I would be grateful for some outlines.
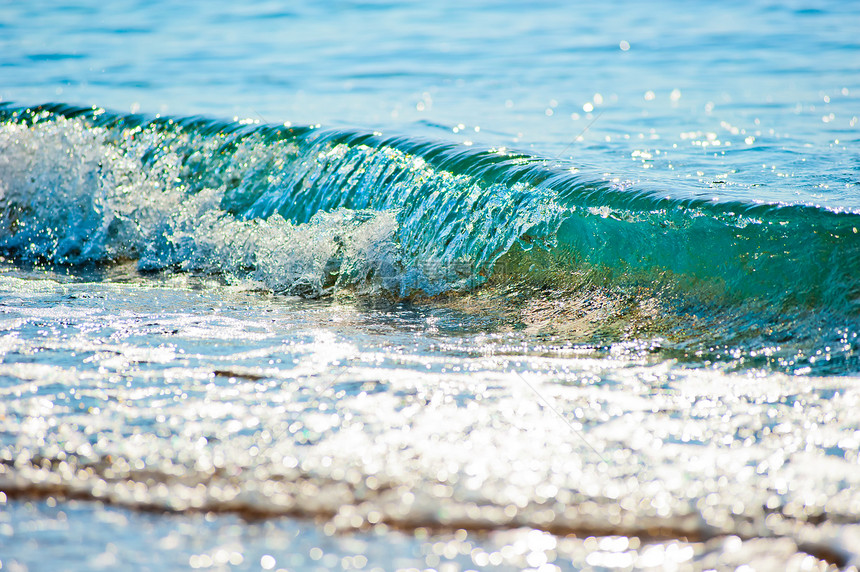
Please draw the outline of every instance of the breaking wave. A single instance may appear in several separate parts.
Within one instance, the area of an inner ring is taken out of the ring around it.
[[[839,370],[855,366],[860,299],[860,215],[801,205],[767,205],[670,199],[585,178],[551,161],[502,149],[479,150],[455,144],[363,132],[186,118],[114,114],[101,109],[47,105],[34,108],[0,107],[0,251],[17,262],[77,266],[132,260],[141,271],[181,270],[255,281],[275,292],[317,297],[341,291],[399,299],[472,291],[485,284],[514,283],[533,296],[536,287],[592,299],[598,290],[634,298],[637,303],[658,297],[663,311],[687,316],[669,329],[676,333],[703,317],[713,343],[739,338],[754,322],[762,340],[806,339],[812,354],[842,355]],[[713,323],[728,323],[731,332],[713,333]]]

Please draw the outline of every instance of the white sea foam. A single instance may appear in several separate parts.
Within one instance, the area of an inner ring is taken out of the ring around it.
[[[318,297],[337,286],[371,294],[385,290],[399,294],[429,286],[425,276],[402,275],[396,221],[392,212],[340,210],[316,213],[307,223],[293,224],[276,213],[265,219],[242,220],[221,209],[225,183],[191,193],[178,182],[184,168],[179,157],[167,151],[155,161],[144,160],[155,135],[149,133],[119,148],[113,141],[117,134],[73,119],[60,118],[30,126],[7,124],[0,131],[0,207],[8,233],[3,237],[6,248],[15,248],[21,258],[71,264],[103,263],[125,259],[136,260],[141,270],[159,270],[175,266],[189,272],[217,273],[230,280],[253,278],[272,291]]]

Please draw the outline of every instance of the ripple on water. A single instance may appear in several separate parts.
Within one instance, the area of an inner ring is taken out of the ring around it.
[[[564,535],[696,540],[696,552],[731,534],[742,539],[769,538],[801,545],[851,550],[846,534],[858,520],[858,390],[853,377],[817,378],[762,372],[730,373],[642,359],[636,351],[560,357],[532,351],[528,341],[516,356],[513,334],[426,333],[428,346],[378,328],[392,320],[435,327],[412,309],[399,313],[331,303],[305,303],[251,293],[67,282],[30,289],[8,280],[5,287],[31,299],[86,292],[92,296],[67,296],[67,307],[7,306],[4,314],[3,361],[0,365],[0,484],[9,498],[60,496],[95,499],[119,505],[179,512],[231,512],[246,516],[296,515],[324,519],[332,531],[369,531],[380,525],[412,531],[421,528],[438,533],[534,529]]]

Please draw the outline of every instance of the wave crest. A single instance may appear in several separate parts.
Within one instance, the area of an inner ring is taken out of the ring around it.
[[[529,156],[370,133],[216,122],[197,118],[181,119],[116,115],[99,110],[55,105],[29,109],[0,108],[0,193],[0,248],[15,259],[77,265],[132,258],[143,270],[178,268],[260,280],[271,290],[317,296],[340,288],[404,297],[474,289],[492,276],[500,259],[524,281],[539,282],[551,275],[557,286],[577,285],[585,273],[612,287],[648,284],[729,305],[752,299],[777,309],[818,309],[854,317],[860,310],[860,215],[800,206],[757,205],[669,199],[584,179],[554,164]]]

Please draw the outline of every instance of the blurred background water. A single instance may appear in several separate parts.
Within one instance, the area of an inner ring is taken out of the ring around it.
[[[857,191],[858,41],[851,25],[859,20],[852,3],[822,2],[812,8],[801,2],[662,3],[659,7],[636,3],[534,2],[526,8],[516,2],[406,2],[328,2],[287,5],[277,2],[187,2],[181,7],[161,2],[40,2],[5,2],[2,16],[3,100],[25,105],[54,101],[103,107],[117,111],[263,119],[268,123],[320,124],[433,135],[450,140],[511,146],[547,157],[573,157],[577,166],[672,193],[773,202],[803,202],[857,210]]]

